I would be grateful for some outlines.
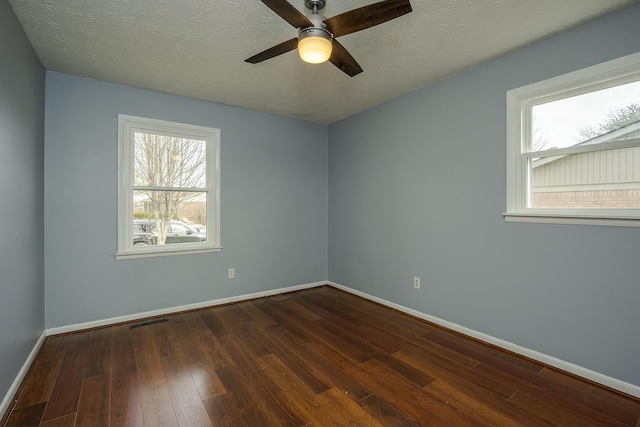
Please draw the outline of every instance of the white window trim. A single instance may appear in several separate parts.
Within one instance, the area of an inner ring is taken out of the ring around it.
[[[115,259],[126,259],[217,252],[221,251],[220,240],[220,129],[147,118],[118,114],[118,246]],[[134,131],[142,131],[161,132],[166,135],[172,135],[206,141],[207,189],[207,241],[200,243],[191,243],[187,245],[164,245],[140,247],[133,246],[132,222],[133,212],[133,172],[134,168],[133,159],[134,154],[133,135]]]
[[[530,131],[527,127],[530,122],[527,117],[533,105],[549,102],[640,79],[640,52],[512,90],[507,92],[507,172],[507,202],[506,211],[503,215],[507,222],[523,222],[640,227],[640,209],[577,209],[533,208],[527,207],[527,155],[522,152],[524,138],[529,138]],[[580,150],[554,149],[543,152],[552,155],[560,155]],[[621,144],[637,144],[637,140],[629,140]],[[611,149],[616,143],[609,143]]]

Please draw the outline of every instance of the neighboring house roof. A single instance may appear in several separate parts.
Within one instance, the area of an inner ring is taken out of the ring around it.
[[[618,190],[640,189],[640,146],[631,146],[574,153],[535,159],[532,163],[533,168],[531,186],[535,191],[552,192]],[[633,139],[640,137],[640,120],[619,129],[607,133],[578,144],[574,147],[600,144]]]
[[[606,142],[614,141],[637,138],[640,138],[640,120],[639,120],[621,128],[614,130],[574,145],[573,147],[600,144]],[[564,155],[541,158],[533,161],[532,167],[535,168],[554,162],[565,157],[573,155],[574,154]]]

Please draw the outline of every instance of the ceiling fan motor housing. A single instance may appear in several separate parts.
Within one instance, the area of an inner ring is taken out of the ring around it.
[[[318,14],[313,14],[307,17],[307,18],[312,22],[313,26],[304,28],[300,28],[298,32],[298,40],[308,37],[319,37],[324,38],[330,41],[333,39],[333,35],[328,29],[327,25],[323,22],[326,18],[322,15]]]

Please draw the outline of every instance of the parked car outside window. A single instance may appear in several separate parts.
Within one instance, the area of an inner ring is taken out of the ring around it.
[[[157,245],[157,236],[154,231],[150,231],[155,229],[155,223],[153,227],[154,228],[145,226],[148,224],[137,223],[134,220],[133,231],[133,242],[134,246],[140,246]]]
[[[187,243],[198,242],[206,242],[206,234],[199,231],[180,221],[172,220],[167,231],[166,236],[165,244]],[[134,245],[138,246],[149,245],[154,245],[158,244],[158,232],[155,219],[138,219],[133,221],[133,225]]]

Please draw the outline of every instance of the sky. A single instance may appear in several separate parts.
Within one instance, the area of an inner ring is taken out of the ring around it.
[[[579,129],[591,125],[595,127],[606,119],[609,112],[617,108],[622,108],[633,103],[640,103],[640,81],[631,83],[556,101],[538,105],[532,108],[533,126],[540,129],[544,137],[548,138],[549,142],[545,148],[561,148],[571,146],[580,142]]]

